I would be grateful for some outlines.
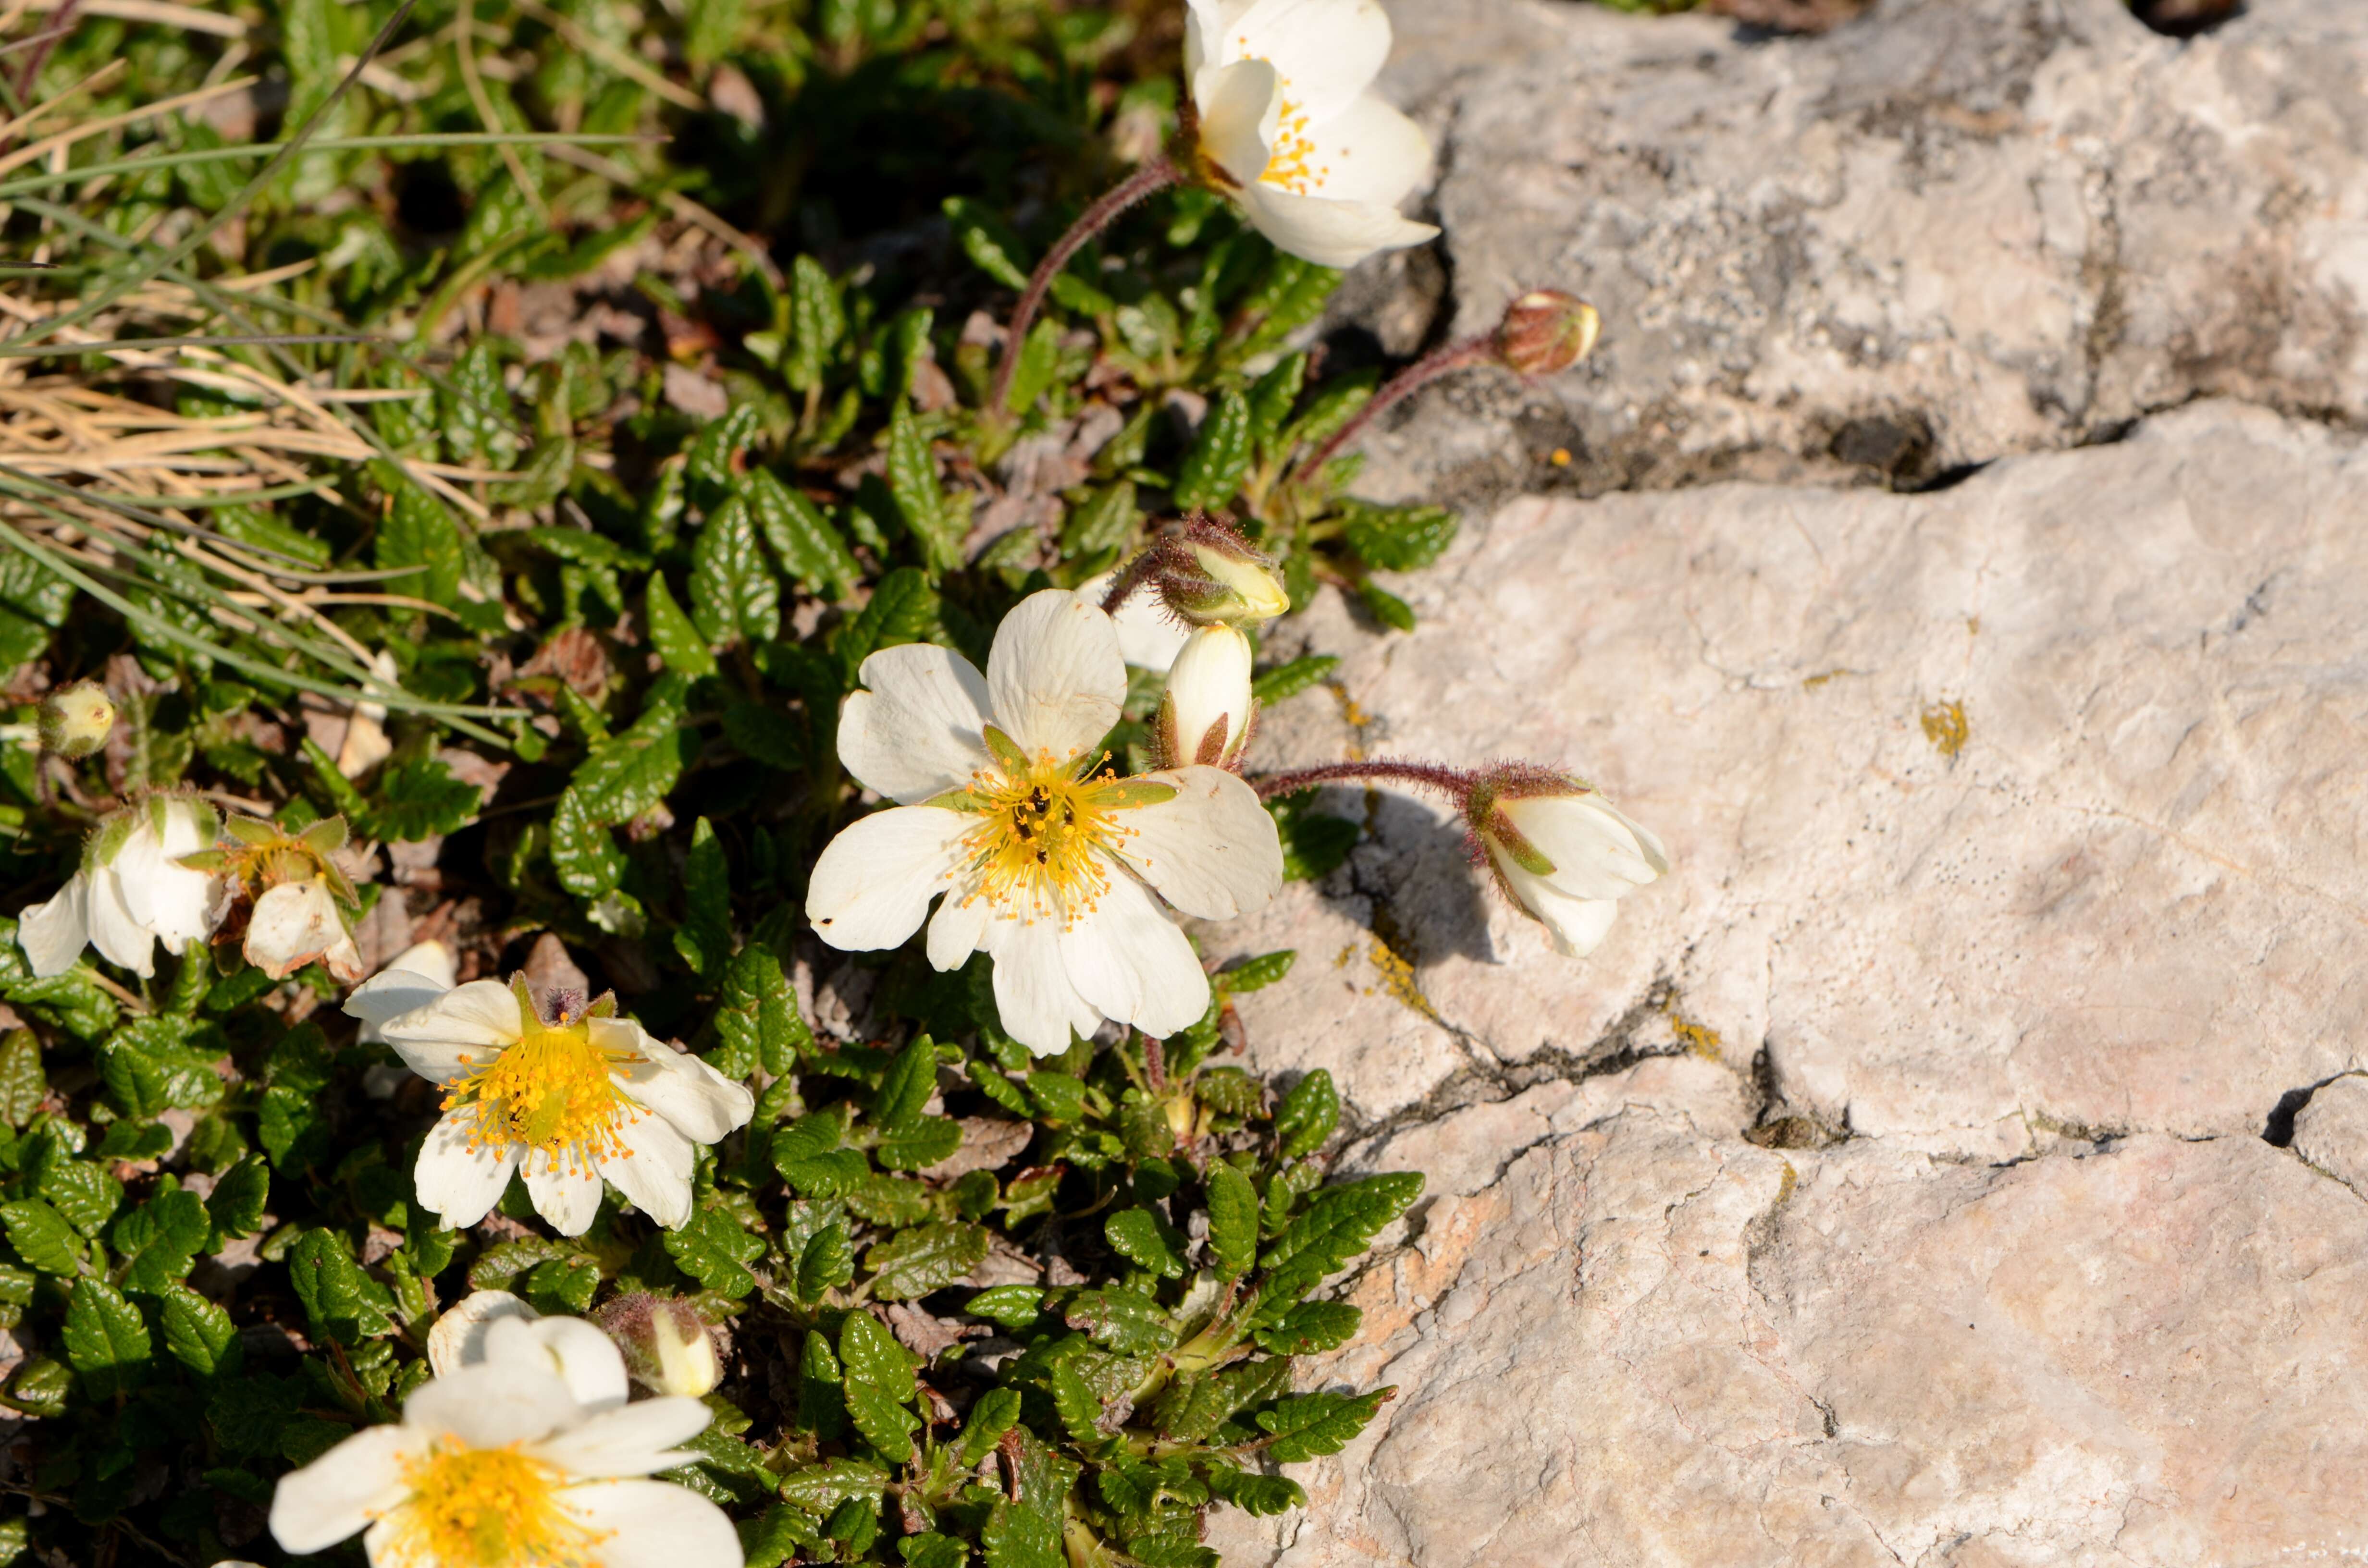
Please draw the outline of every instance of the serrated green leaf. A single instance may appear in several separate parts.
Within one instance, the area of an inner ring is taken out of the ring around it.
[[[874,1123],[885,1131],[895,1131],[917,1124],[936,1086],[938,1052],[928,1035],[918,1036],[893,1059],[874,1096],[871,1114]]]
[[[1086,1085],[1082,1080],[1067,1074],[1040,1069],[1028,1074],[1027,1087],[1036,1116],[1046,1121],[1056,1123],[1073,1123],[1080,1119],[1084,1112]]]
[[[1283,1399],[1272,1409],[1257,1413],[1258,1425],[1273,1437],[1267,1450],[1279,1463],[1299,1462],[1337,1452],[1363,1429],[1383,1403],[1395,1395],[1395,1387],[1384,1387],[1356,1396],[1322,1392]]]
[[[205,1377],[223,1369],[237,1341],[236,1329],[226,1311],[185,1286],[175,1285],[162,1292],[162,1325],[166,1351],[188,1369]]]
[[[1263,1108],[1265,1088],[1258,1081],[1241,1070],[1234,1068],[1212,1068],[1201,1071],[1193,1083],[1194,1094],[1205,1105],[1222,1114],[1243,1117],[1253,1115]]]
[[[1236,1278],[1248,1271],[1255,1262],[1259,1231],[1259,1199],[1249,1176],[1235,1165],[1221,1161],[1212,1165],[1206,1180],[1210,1248],[1212,1260],[1223,1278]]]
[[[715,674],[719,666],[701,632],[677,603],[662,574],[652,574],[644,589],[644,617],[651,642],[669,668],[688,677],[696,678]]]
[[[1350,499],[1342,503],[1345,539],[1368,566],[1400,573],[1431,565],[1455,539],[1459,527],[1456,516],[1441,507],[1427,506],[1389,506]]]
[[[1070,1439],[1078,1443],[1094,1443],[1104,1437],[1099,1425],[1104,1412],[1099,1397],[1087,1386],[1075,1366],[1073,1357],[1055,1361],[1049,1379],[1054,1407]]]
[[[1252,682],[1252,695],[1263,707],[1281,702],[1318,684],[1335,669],[1340,662],[1337,655],[1304,655],[1258,675]]]
[[[1064,557],[1076,559],[1119,549],[1132,535],[1142,516],[1134,481],[1122,479],[1114,483],[1094,489],[1086,500],[1071,507],[1064,523],[1061,542]]]
[[[1179,466],[1173,495],[1176,507],[1184,511],[1219,509],[1233,499],[1252,461],[1252,415],[1247,398],[1238,391],[1225,391],[1210,406],[1191,448]]]
[[[790,386],[800,392],[818,389],[823,383],[825,368],[846,333],[846,317],[837,285],[814,258],[802,254],[793,260],[790,277],[791,312],[791,344],[783,369]]]
[[[567,793],[579,797],[582,808],[594,821],[605,824],[628,822],[662,804],[697,751],[697,735],[682,724],[680,711],[668,702],[653,702],[628,729],[597,748],[575,772]],[[554,822],[554,855],[558,832]]]
[[[1004,407],[1011,414],[1026,414],[1054,382],[1060,369],[1062,331],[1057,322],[1042,318],[1034,324],[1020,347],[1019,362],[1014,368]]]
[[[898,1540],[897,1548],[906,1568],[963,1568],[969,1560],[969,1547],[960,1539],[935,1532],[925,1532]]]
[[[1178,1381],[1161,1400],[1158,1415],[1161,1435],[1178,1441],[1195,1442],[1206,1440],[1240,1411],[1264,1403],[1290,1391],[1290,1362],[1283,1358],[1269,1358],[1239,1365],[1216,1374]]]
[[[1290,971],[1297,956],[1296,949],[1283,949],[1256,956],[1235,964],[1220,971],[1215,979],[1225,991],[1237,994],[1259,990],[1282,979]]]
[[[875,1174],[851,1186],[844,1195],[849,1210],[876,1225],[894,1227],[912,1225],[926,1218],[934,1209],[930,1188],[917,1181]]]
[[[740,492],[752,518],[784,573],[808,593],[834,599],[844,598],[862,580],[861,569],[837,529],[833,528],[812,501],[768,471],[759,469],[745,476]]]
[[[1369,579],[1358,584],[1359,597],[1374,618],[1385,626],[1402,632],[1410,632],[1415,630],[1417,619],[1411,607],[1404,600]]]
[[[816,1516],[825,1516],[849,1498],[877,1500],[884,1492],[891,1477],[877,1466],[855,1459],[837,1459],[796,1470],[784,1476],[778,1490],[781,1498]]]
[[[580,1315],[588,1310],[603,1277],[598,1261],[588,1257],[572,1256],[548,1260],[529,1270],[518,1282],[517,1293],[536,1310],[549,1315]]]
[[[326,1230],[306,1231],[287,1256],[290,1277],[315,1334],[332,1338],[347,1346],[393,1332],[393,1300],[386,1288],[365,1273],[336,1233]]]
[[[973,1083],[998,1106],[1019,1117],[1029,1118],[1033,1116],[1033,1103],[1024,1090],[990,1063],[974,1056],[964,1066]]]
[[[974,1467],[995,1450],[1003,1435],[1019,1423],[1022,1409],[1022,1399],[1018,1390],[1000,1385],[981,1394],[969,1412],[962,1432],[960,1449],[965,1468]]]
[[[373,564],[381,569],[412,568],[382,581],[379,591],[425,599],[449,608],[455,605],[464,568],[464,551],[460,526],[442,502],[386,462],[375,462],[370,471],[390,503],[381,521],[374,543]]]
[[[1217,1497],[1255,1517],[1270,1517],[1307,1506],[1307,1497],[1302,1486],[1286,1477],[1212,1467],[1207,1475],[1211,1490]]]
[[[841,1326],[837,1350],[844,1381],[870,1383],[899,1400],[911,1399],[916,1389],[914,1360],[884,1325],[868,1312],[851,1312]]]
[[[734,1050],[776,1074],[788,1074],[801,1056],[815,1050],[814,1039],[797,1006],[794,991],[782,971],[778,956],[762,942],[752,941],[736,954],[725,971],[714,1021],[717,1031]],[[829,1142],[815,1149],[837,1146],[836,1132]]]
[[[809,1239],[798,1260],[794,1290],[802,1302],[819,1302],[828,1290],[845,1286],[852,1281],[854,1263],[850,1239],[844,1224],[832,1223]]]
[[[122,1197],[122,1185],[96,1165],[53,1152],[40,1165],[35,1182],[36,1192],[85,1237],[96,1237],[117,1210]]]
[[[34,1198],[0,1205],[0,1224],[5,1224],[11,1245],[25,1261],[44,1274],[70,1277],[79,1274],[85,1242],[75,1229],[50,1204]]]
[[[891,416],[885,460],[887,483],[904,525],[918,547],[925,568],[933,578],[962,565],[962,530],[940,489],[935,455],[910,408],[899,406]]]
[[[1121,1355],[1133,1356],[1155,1354],[1173,1347],[1176,1337],[1164,1312],[1153,1299],[1124,1290],[1096,1290],[1078,1292],[1067,1305],[1064,1317],[1070,1327],[1086,1333],[1097,1342]]]
[[[843,625],[836,649],[849,677],[857,675],[864,659],[884,648],[928,640],[939,630],[940,600],[925,573],[908,565],[890,571],[874,588],[872,597],[859,613]]]
[[[873,1147],[873,1155],[883,1168],[900,1171],[923,1171],[951,1157],[961,1147],[962,1136],[960,1123],[949,1118],[927,1117],[909,1127],[883,1134]]]
[[[848,1415],[868,1443],[883,1458],[894,1463],[910,1463],[913,1454],[912,1435],[920,1426],[919,1417],[907,1406],[874,1385],[850,1381],[844,1385],[844,1396]]]
[[[730,873],[724,852],[709,819],[701,815],[695,824],[682,874],[688,918],[673,936],[673,946],[696,974],[712,975],[721,972],[732,956]]]
[[[1333,1301],[1305,1301],[1294,1308],[1274,1326],[1259,1330],[1254,1337],[1260,1347],[1273,1354],[1283,1356],[1315,1355],[1339,1347],[1354,1338],[1361,1324],[1361,1310],[1350,1304]]]
[[[554,873],[563,889],[585,900],[597,899],[614,890],[621,880],[625,862],[613,835],[582,793],[572,788],[563,793],[552,812],[549,826],[549,850]]]
[[[962,1309],[969,1313],[987,1318],[1009,1328],[1020,1328],[1031,1324],[1041,1315],[1043,1291],[1037,1287],[1015,1284],[989,1288],[972,1296]]]
[[[989,1234],[983,1226],[957,1221],[939,1221],[915,1226],[871,1248],[865,1255],[865,1266],[874,1271],[872,1292],[878,1299],[890,1301],[912,1299],[957,1282],[984,1262],[989,1248]]]
[[[738,1222],[717,1208],[698,1209],[681,1228],[664,1233],[662,1245],[677,1266],[707,1289],[735,1301],[754,1290],[757,1282],[746,1266],[764,1252],[763,1239],[744,1230]]]
[[[761,546],[746,504],[735,496],[710,516],[694,542],[689,586],[691,619],[711,645],[768,642],[779,634],[780,590]]]
[[[116,1031],[100,1046],[100,1069],[112,1098],[126,1115],[146,1119],[174,1108],[201,1108],[219,1103],[223,1092],[222,1079],[211,1070],[214,1055],[219,1055],[220,1035],[211,1027],[188,1018],[168,1016],[139,1019]],[[186,1044],[193,1038],[205,1040],[218,1047],[212,1055]]]
[[[725,413],[702,427],[686,449],[682,483],[689,501],[704,510],[720,506],[735,486],[740,453],[756,440],[761,423],[760,411],[752,403],[732,405]]]
[[[359,812],[354,821],[363,835],[390,843],[416,843],[455,833],[475,816],[484,797],[480,787],[456,778],[443,762],[433,757],[397,762],[384,770],[378,786],[380,803]]]
[[[987,1568],[1065,1568],[1060,1527],[1054,1519],[1034,1509],[1005,1501],[996,1502],[979,1535]]]
[[[97,1278],[85,1278],[76,1281],[60,1335],[67,1358],[90,1398],[106,1400],[131,1390],[142,1380],[154,1355],[148,1329],[137,1308],[111,1286]]]
[[[1418,1197],[1424,1181],[1418,1173],[1390,1173],[1324,1188],[1262,1256],[1259,1265],[1268,1272],[1260,1284],[1259,1323],[1279,1323],[1291,1305],[1363,1251],[1381,1229],[1397,1218]]]
[[[1178,1278],[1184,1271],[1181,1252],[1184,1239],[1149,1209],[1133,1208],[1113,1214],[1105,1221],[1105,1235],[1114,1252],[1161,1278]]]
[[[115,1221],[108,1240],[121,1266],[120,1283],[126,1290],[153,1294],[165,1291],[187,1276],[211,1234],[212,1225],[202,1200],[195,1192],[178,1190],[159,1194]]]
[[[836,1439],[844,1430],[847,1417],[842,1385],[843,1371],[831,1344],[818,1329],[810,1329],[804,1337],[799,1362],[797,1425],[825,1440]],[[780,1493],[786,1500],[796,1501],[786,1480]],[[836,1500],[815,1509],[817,1513],[835,1504]]]
[[[11,1128],[23,1128],[40,1108],[47,1091],[47,1082],[40,1058],[39,1040],[30,1029],[11,1029],[0,1043],[0,1116]]]
[[[1340,1106],[1338,1093],[1329,1071],[1319,1068],[1306,1074],[1284,1095],[1274,1115],[1274,1133],[1281,1159],[1293,1160],[1313,1153],[1327,1141],[1338,1127]]]

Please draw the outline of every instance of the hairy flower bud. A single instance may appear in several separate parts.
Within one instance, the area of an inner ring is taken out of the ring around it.
[[[1467,821],[1506,895],[1548,928],[1557,953],[1584,958],[1609,933],[1621,896],[1664,875],[1670,869],[1666,850],[1656,835],[1615,809],[1584,781],[1552,770],[1511,764],[1486,772],[1473,789],[1466,808]]]
[[[1592,306],[1561,290],[1541,290],[1523,294],[1508,307],[1497,335],[1498,353],[1507,367],[1525,376],[1546,376],[1566,370],[1588,357],[1600,333],[1600,316]]]
[[[115,724],[116,710],[104,689],[92,681],[82,681],[49,694],[39,706],[39,734],[43,749],[73,761],[90,756],[104,744]]]
[[[1253,652],[1247,636],[1229,624],[1201,627],[1191,634],[1171,668],[1156,722],[1163,766],[1212,765],[1236,770],[1254,726],[1257,704],[1251,691]]]
[[[615,1300],[600,1312],[599,1324],[618,1345],[632,1380],[658,1394],[701,1397],[717,1386],[723,1376],[713,1332],[693,1307],[681,1301],[637,1291]]]
[[[1195,626],[1255,623],[1281,616],[1290,610],[1290,597],[1272,562],[1228,525],[1200,517],[1164,548],[1156,580],[1162,600],[1174,614]]]

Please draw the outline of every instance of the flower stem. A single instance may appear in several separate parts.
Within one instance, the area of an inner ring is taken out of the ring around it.
[[[1297,475],[1311,478],[1378,416],[1431,381],[1468,366],[1493,361],[1498,358],[1498,334],[1492,331],[1444,346],[1404,370],[1380,389],[1350,419],[1298,465]]]
[[[1432,789],[1448,796],[1461,807],[1468,800],[1477,779],[1474,775],[1440,765],[1378,759],[1322,765],[1269,775],[1249,780],[1262,801],[1286,796],[1320,784],[1358,780],[1395,782]]]
[[[1139,552],[1118,572],[1101,603],[1104,614],[1115,615],[1119,609],[1152,574],[1163,559],[1163,544],[1156,542]]]
[[[1156,158],[1090,205],[1038,264],[1015,310],[1000,361],[997,366],[987,407],[991,415],[1001,416],[1029,331],[1053,280],[1084,244],[1109,227],[1124,211],[1157,191],[1181,180],[1184,171],[1172,160],[1163,155]]]

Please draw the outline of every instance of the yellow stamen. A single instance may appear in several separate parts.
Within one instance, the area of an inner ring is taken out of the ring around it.
[[[583,1022],[550,1026],[540,1020],[521,982],[518,987],[522,1037],[486,1064],[451,1082],[444,1096],[443,1107],[470,1106],[475,1111],[470,1148],[521,1142],[544,1154],[549,1169],[592,1172],[601,1157],[620,1157],[628,1151],[621,1131],[646,1112],[622,1095],[613,1076],[614,1068],[631,1057],[594,1045]]]
[[[1013,746],[998,767],[981,770],[972,778],[969,807],[981,820],[962,841],[978,884],[972,897],[984,896],[1002,915],[1027,920],[1058,918],[1065,927],[1094,909],[1110,884],[1109,855],[1135,833],[1117,822],[1118,812],[1144,803],[1140,784],[1112,776],[1094,776],[1103,758],[1096,756],[1076,767],[1041,750],[1030,760]]]
[[[498,1449],[466,1449],[439,1442],[426,1458],[403,1460],[402,1474],[411,1494],[389,1515],[388,1559],[410,1568],[599,1568],[595,1548],[613,1533],[589,1528],[563,1505],[558,1495],[567,1478],[557,1467],[518,1452],[517,1444]]]
[[[1259,176],[1260,183],[1275,186],[1299,195],[1308,195],[1322,176],[1310,166],[1316,151],[1309,117],[1304,108],[1286,96],[1281,102],[1281,116],[1269,162]]]

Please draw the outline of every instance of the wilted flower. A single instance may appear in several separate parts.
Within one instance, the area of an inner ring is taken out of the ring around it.
[[[86,679],[46,695],[40,704],[38,726],[41,748],[73,761],[85,757],[100,748],[111,732],[116,719],[116,709],[103,687]]]
[[[218,865],[254,898],[242,951],[248,961],[277,980],[320,960],[339,982],[351,984],[366,974],[349,924],[350,912],[359,906],[359,894],[335,858],[347,843],[347,830],[342,816],[319,821],[292,835],[269,820],[233,816],[224,824],[233,845],[206,862]]]
[[[1587,783],[1566,775],[1529,766],[1499,767],[1482,777],[1471,793],[1466,815],[1502,888],[1521,908],[1547,926],[1557,952],[1579,958],[1590,953],[1609,932],[1621,896],[1666,874],[1670,865],[1660,839],[1610,805]]]
[[[646,1292],[634,1292],[617,1299],[603,1309],[598,1321],[624,1356],[626,1367],[634,1381],[656,1393],[698,1398],[713,1390],[722,1380],[723,1370],[712,1329],[688,1302]]]
[[[102,956],[146,979],[154,974],[154,944],[161,939],[168,953],[179,955],[188,941],[208,938],[214,926],[214,881],[209,870],[185,867],[181,859],[211,848],[220,823],[211,806],[188,797],[158,796],[108,816],[85,841],[82,867],[54,897],[20,912],[17,938],[36,976],[58,975],[73,966],[86,944],[97,946]]]
[[[1119,718],[1127,678],[1110,618],[1077,596],[1050,589],[1024,600],[997,629],[985,677],[960,656],[934,644],[907,644],[871,654],[842,711],[837,751],[851,775],[900,805],[851,824],[825,849],[811,876],[806,912],[825,941],[845,949],[895,948],[917,930],[942,892],[925,949],[934,968],[951,971],[978,949],[994,956],[994,989],[1004,1028],[1038,1055],[1058,1053],[1109,1017],[1162,1037],[1198,1020],[1207,1007],[1210,985],[1191,946],[1153,894],[1191,915],[1224,919],[1264,905],[1281,887],[1282,864],[1276,825],[1247,784],[1222,769],[1193,766],[1127,778],[1101,772],[1099,743]]]
[[[1163,762],[1172,765],[1198,763],[1235,769],[1255,724],[1257,704],[1251,689],[1254,653],[1247,636],[1232,626],[1219,625],[1197,629],[1173,664],[1156,720],[1156,733]]]
[[[1540,290],[1524,294],[1508,306],[1498,329],[1497,351],[1507,367],[1527,377],[1557,374],[1577,365],[1590,353],[1600,333],[1600,316],[1591,305],[1560,290]]]
[[[690,1217],[694,1144],[712,1144],[750,1119],[754,1096],[701,1062],[659,1042],[631,1019],[617,1017],[614,997],[596,999],[579,1017],[542,1019],[521,977],[508,985],[487,979],[450,989],[419,973],[391,968],[357,989],[344,1003],[347,1014],[379,1026],[384,1039],[416,1072],[444,1088],[444,1113],[421,1148],[414,1175],[418,1199],[450,1229],[475,1224],[497,1203],[514,1171],[522,1171],[537,1211],[564,1235],[582,1234],[598,1210],[603,1177],[663,1226],[677,1229]]]
[[[1200,151],[1212,180],[1239,204],[1249,222],[1279,248],[1319,265],[1347,267],[1379,251],[1412,246],[1436,237],[1437,228],[1401,218],[1395,207],[1424,176],[1432,157],[1428,137],[1409,119],[1369,90],[1392,49],[1391,25],[1378,0],[1191,0],[1186,22],[1186,77],[1197,113]]]
[[[603,1335],[580,1320],[530,1320],[507,1314],[485,1324],[477,1353],[445,1368],[405,1399],[400,1424],[364,1428],[278,1483],[269,1525],[282,1550],[299,1555],[320,1551],[361,1531],[372,1568],[491,1568],[665,1562],[672,1568],[738,1568],[745,1559],[736,1533],[722,1509],[686,1487],[643,1478],[689,1462],[679,1446],[706,1427],[710,1412],[696,1400],[666,1397],[624,1404],[622,1365]],[[572,1387],[587,1381],[614,1384],[617,1398],[586,1403]],[[552,1334],[564,1322],[581,1333]]]

